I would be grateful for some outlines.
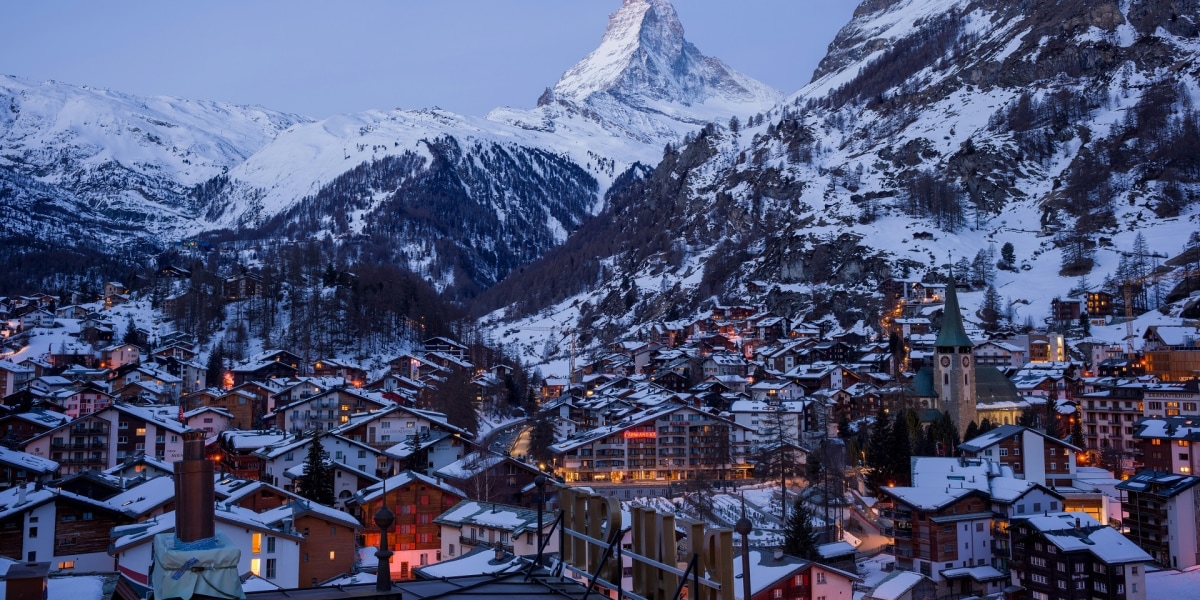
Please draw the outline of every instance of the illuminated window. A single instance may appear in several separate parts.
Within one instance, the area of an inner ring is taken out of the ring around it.
[[[253,554],[257,554],[261,552],[261,545],[262,537],[260,533],[252,534],[251,550]],[[257,575],[257,570],[255,572]]]
[[[144,427],[140,427],[135,430],[135,434],[139,436],[144,436],[146,433],[146,428]]]
[[[335,551],[332,551],[332,549],[329,553],[329,560],[335,560]]]
[[[63,561],[58,563],[58,569],[60,570],[73,569],[75,566],[75,561],[71,560],[72,561]]]
[[[257,558],[253,558],[250,562],[250,570],[254,575],[261,576],[261,559]]]

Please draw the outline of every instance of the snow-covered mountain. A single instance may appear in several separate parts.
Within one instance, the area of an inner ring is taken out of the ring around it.
[[[0,176],[3,180],[0,196],[12,217],[6,229],[9,235],[50,236],[80,224],[70,222],[74,216],[84,224],[107,223],[113,227],[99,228],[89,236],[113,245],[126,241],[159,242],[195,229],[196,205],[189,197],[189,189],[239,164],[270,141],[280,131],[306,119],[257,107],[165,97],[143,98],[112,91],[54,82],[36,82],[10,76],[0,76]]]
[[[1194,4],[1145,0],[1021,2],[995,0],[866,0],[836,38],[811,83],[768,112],[734,130],[716,126],[665,157],[653,172],[637,174],[612,190],[605,211],[534,268],[499,285],[484,297],[484,308],[519,305],[595,331],[621,332],[640,322],[686,316],[712,298],[764,300],[781,314],[873,319],[879,315],[878,283],[889,277],[920,278],[932,270],[946,276],[948,263],[971,260],[1011,242],[1016,250],[1012,269],[996,271],[992,283],[1017,322],[1042,322],[1053,300],[1081,287],[1112,291],[1140,232],[1150,252],[1175,258],[1200,226],[1200,128],[1196,114],[1200,45]],[[1174,276],[1161,285],[1164,302],[1195,287]],[[553,291],[530,284],[559,272]],[[963,295],[967,305],[980,303],[983,291]],[[749,288],[772,290],[762,297]]]
[[[377,111],[335,117],[292,127],[218,180],[202,198],[210,227],[257,230],[262,236],[346,235],[392,240],[397,261],[428,275],[442,287],[486,288],[563,241],[579,225],[602,208],[603,195],[616,177],[634,163],[652,164],[660,158],[664,143],[677,142],[707,123],[768,109],[781,95],[703,54],[683,38],[683,28],[669,2],[662,0],[628,0],[613,16],[599,48],[566,73],[535,110],[497,109],[485,118],[463,116],[436,109]],[[346,176],[364,181],[347,192]],[[389,171],[387,176],[373,176],[377,168]],[[453,242],[431,246],[430,239]],[[420,207],[431,202],[442,208]]]
[[[669,0],[625,0],[623,6],[610,16],[608,27],[598,48],[566,72],[555,86],[544,93],[533,112],[499,108],[488,117],[517,124],[541,123],[542,127],[563,126],[579,120],[600,123],[606,130],[657,146],[673,141],[709,122],[726,121],[732,115],[749,115],[769,109],[781,99],[779,92],[732,69],[716,58],[705,56],[685,38],[683,26]]]

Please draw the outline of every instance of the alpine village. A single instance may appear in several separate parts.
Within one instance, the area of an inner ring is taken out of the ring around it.
[[[480,120],[436,109],[378,111],[319,120],[267,110],[0,76],[0,578],[0,597],[43,600],[558,597],[586,600],[1060,600],[1196,598],[1200,585],[1200,50],[1200,7],[1191,0],[863,0],[804,89],[785,95],[699,53],[668,0],[623,0],[597,49],[543,93],[534,109],[499,108]]]

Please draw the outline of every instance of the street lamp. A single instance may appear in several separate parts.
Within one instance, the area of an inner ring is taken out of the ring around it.
[[[376,592],[390,592],[392,587],[390,567],[390,558],[393,554],[390,550],[387,537],[387,531],[393,524],[395,520],[395,514],[386,506],[386,478],[383,487],[382,506],[374,515],[374,522],[381,532],[380,545],[375,554],[378,562],[376,588]]]

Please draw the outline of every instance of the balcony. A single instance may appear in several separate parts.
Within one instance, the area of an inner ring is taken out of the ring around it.
[[[497,543],[486,540],[479,539],[463,535],[460,535],[460,546],[481,546],[496,547]],[[506,543],[500,543],[499,546],[509,553],[514,553],[514,549],[513,545]]]

